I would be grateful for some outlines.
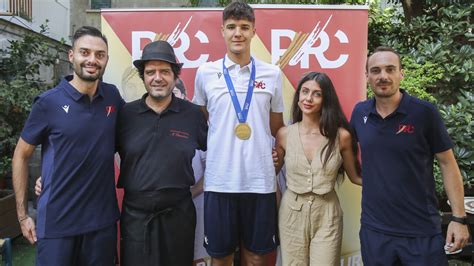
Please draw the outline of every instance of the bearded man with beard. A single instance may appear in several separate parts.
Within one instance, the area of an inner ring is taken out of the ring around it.
[[[37,256],[36,265],[114,265],[116,253],[116,224],[119,214],[115,191],[114,173],[115,130],[118,111],[124,103],[116,87],[101,81],[109,58],[107,39],[98,29],[91,27],[81,27],[75,33],[72,40],[73,45],[68,55],[74,71],[73,75],[65,77],[57,86],[36,97],[31,112],[22,132],[13,156],[13,181],[16,197],[18,218],[23,234],[32,244],[37,243]],[[37,222],[28,216],[27,199],[28,162],[37,144],[42,146],[42,192],[38,200]]]
[[[133,62],[145,86],[147,92],[140,99],[126,104],[120,112],[117,128],[117,146],[121,161],[118,187],[125,189],[120,223],[121,237],[121,266],[185,266],[192,265],[193,261],[196,215],[190,188],[195,182],[192,161],[196,150],[206,150],[207,122],[199,107],[190,102],[178,98],[172,93],[181,72],[182,64],[177,61],[172,45],[165,41],[155,41],[145,45],[141,58]]]

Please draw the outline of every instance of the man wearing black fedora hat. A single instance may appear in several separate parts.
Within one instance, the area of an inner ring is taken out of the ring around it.
[[[195,208],[193,204],[190,188],[195,182],[191,162],[196,149],[206,150],[207,128],[207,121],[198,106],[174,96],[172,92],[181,70],[182,64],[178,63],[172,47],[165,41],[155,41],[145,46],[141,58],[132,62],[138,71],[147,91],[141,99],[125,104],[119,115],[117,131],[118,149],[121,159],[121,172],[119,177],[118,186],[124,188],[125,193],[121,218],[121,265],[193,265],[194,237],[196,221]]]

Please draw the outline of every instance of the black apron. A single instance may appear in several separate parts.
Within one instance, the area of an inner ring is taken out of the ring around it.
[[[193,264],[194,250],[194,238],[196,222],[196,216],[195,209],[189,189],[163,189],[158,191],[134,192],[126,191],[124,196],[121,219],[121,266],[147,265],[160,266],[189,266]]]

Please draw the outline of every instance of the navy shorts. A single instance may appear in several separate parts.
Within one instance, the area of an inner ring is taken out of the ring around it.
[[[388,235],[362,227],[360,231],[361,251],[364,266],[373,266],[377,265],[384,266],[398,265],[419,266],[448,266],[448,261],[444,249],[445,241],[441,234],[425,237],[408,237]]]
[[[117,253],[117,231],[116,224],[103,229],[75,236],[59,238],[44,238],[38,239],[37,246],[37,253],[36,266],[58,266],[69,265],[73,266],[77,265],[86,266],[114,266]]]
[[[276,193],[263,194],[251,193],[227,193],[205,192],[204,197],[204,232],[205,230],[204,246],[211,257],[219,258],[233,254],[236,249],[241,244],[248,250],[259,255],[263,255],[275,250],[279,243],[277,232],[277,214]]]

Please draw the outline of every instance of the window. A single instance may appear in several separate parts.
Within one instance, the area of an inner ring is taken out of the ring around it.
[[[111,6],[111,0],[90,0],[91,8],[92,9],[110,8]]]
[[[31,20],[32,16],[32,0],[2,0],[0,3],[0,8],[1,6],[0,12],[3,12],[9,15],[19,16],[27,20]]]

